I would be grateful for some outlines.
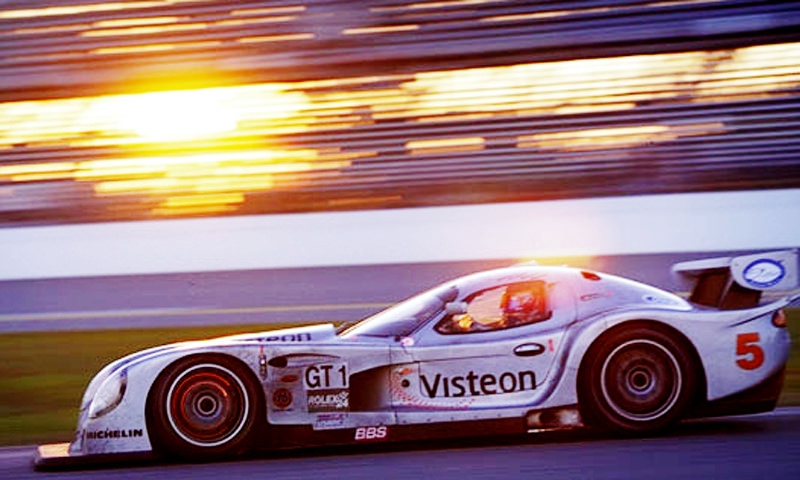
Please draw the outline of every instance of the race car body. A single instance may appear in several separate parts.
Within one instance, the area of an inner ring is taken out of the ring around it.
[[[36,464],[43,467],[68,461],[122,455],[166,455],[197,459],[219,458],[257,449],[493,433],[510,433],[559,428],[590,426],[623,433],[645,433],[663,429],[686,417],[767,411],[775,407],[790,346],[783,308],[800,298],[796,293],[762,302],[762,293],[788,292],[797,287],[798,252],[793,250],[687,263],[674,266],[692,290],[688,300],[653,287],[614,276],[565,267],[523,265],[473,274],[445,283],[337,332],[328,324],[167,345],[139,352],[107,365],[90,383],[82,400],[76,436],[69,446],[40,446]]]

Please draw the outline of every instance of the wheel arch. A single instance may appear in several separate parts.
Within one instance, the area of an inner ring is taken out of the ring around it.
[[[265,428],[267,424],[266,397],[264,389],[255,372],[240,358],[229,353],[215,352],[198,352],[176,358],[163,367],[149,387],[146,398],[145,407],[145,421],[149,438],[153,452],[157,454],[166,452],[168,448],[158,434],[158,429],[155,424],[154,411],[156,404],[154,397],[162,381],[181,363],[189,363],[195,360],[200,360],[210,362],[216,361],[229,362],[237,366],[237,370],[243,374],[242,381],[251,383],[257,395],[255,400],[256,416],[256,428]]]
[[[656,330],[670,336],[681,344],[691,358],[692,366],[698,369],[697,374],[697,384],[695,388],[695,397],[692,401],[696,404],[704,403],[707,399],[707,378],[703,362],[695,346],[685,334],[675,327],[661,321],[649,319],[632,319],[620,322],[606,329],[590,343],[584,352],[580,362],[576,379],[576,392],[579,406],[583,404],[587,394],[585,390],[587,385],[586,376],[589,370],[587,365],[594,354],[607,339],[622,331],[637,328],[646,328]],[[593,419],[584,418],[584,423],[591,424]]]

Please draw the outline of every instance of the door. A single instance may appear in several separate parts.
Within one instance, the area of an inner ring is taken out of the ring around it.
[[[482,409],[488,416],[492,408],[534,406],[539,400],[539,388],[545,380],[556,358],[565,327],[574,320],[575,308],[567,286],[539,279],[506,284],[478,290],[467,295],[460,305],[450,306],[451,313],[446,313],[416,335],[413,344],[393,348],[392,401],[400,416],[417,411],[440,412],[447,418],[448,411]]]

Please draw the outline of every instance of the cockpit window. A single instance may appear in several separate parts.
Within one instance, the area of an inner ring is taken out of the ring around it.
[[[423,324],[431,320],[437,315],[444,311],[445,304],[454,300],[458,295],[458,289],[452,285],[444,285],[413,297],[361,321],[341,332],[340,336],[347,338],[354,338],[358,336],[377,337],[407,337]]]
[[[466,299],[466,312],[448,315],[435,326],[436,331],[445,334],[470,333],[501,330],[543,321],[549,319],[552,315],[552,311],[548,309],[547,294],[547,283],[543,280],[535,280],[526,282],[516,283],[477,292]]]

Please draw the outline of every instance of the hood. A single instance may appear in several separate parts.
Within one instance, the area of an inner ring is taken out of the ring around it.
[[[222,337],[207,341],[210,342],[252,342],[275,343],[288,343],[292,344],[312,342],[316,343],[329,341],[337,338],[334,324],[328,323],[322,324],[253,333],[240,334]]]
[[[86,407],[103,381],[113,373],[138,361],[169,351],[202,346],[212,344],[228,344],[238,342],[260,342],[280,344],[292,344],[330,341],[338,338],[333,323],[315,325],[262,332],[235,335],[205,340],[197,340],[167,344],[139,351],[116,360],[108,364],[93,377],[86,389],[81,404],[81,409]]]

